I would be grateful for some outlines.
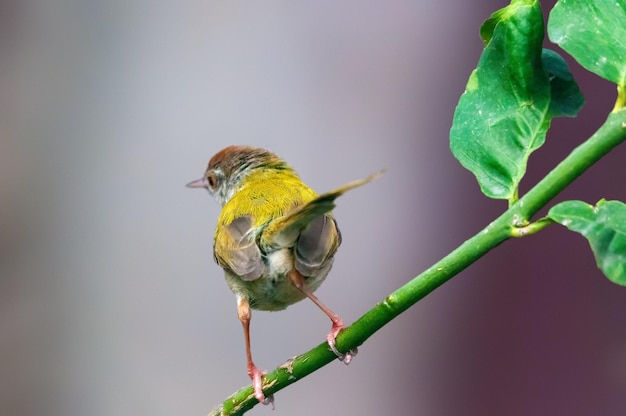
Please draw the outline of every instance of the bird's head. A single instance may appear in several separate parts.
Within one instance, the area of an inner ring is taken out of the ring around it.
[[[260,148],[248,146],[229,146],[216,153],[210,160],[207,169],[202,177],[185,185],[190,188],[205,188],[223,207],[241,187],[244,183],[247,176],[256,169],[290,169],[285,161],[270,151]]]

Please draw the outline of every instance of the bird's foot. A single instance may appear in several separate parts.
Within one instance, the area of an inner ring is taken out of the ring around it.
[[[261,403],[265,405],[272,404],[272,408],[274,408],[274,395],[265,396],[262,390],[262,376],[266,374],[266,371],[261,370],[257,368],[253,363],[252,365],[248,367],[248,374],[252,382],[255,398]]]
[[[335,344],[335,340],[340,331],[345,327],[341,319],[337,319],[333,321],[331,330],[327,336],[327,341],[330,348],[333,352],[344,364],[349,365],[352,360],[358,353],[358,349],[356,348],[352,349],[346,353],[342,353],[336,348]]]

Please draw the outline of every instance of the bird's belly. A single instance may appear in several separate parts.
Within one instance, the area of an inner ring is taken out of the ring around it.
[[[228,273],[226,275],[227,284],[233,292],[249,300],[252,309],[274,311],[284,309],[288,306],[307,297],[300,290],[296,288],[288,278],[288,274],[294,267],[293,255],[289,249],[282,249],[270,253],[266,258],[266,273],[258,279],[250,281],[245,281],[235,275]],[[311,291],[315,291],[321,284],[328,273],[329,268],[316,275],[305,278],[305,283]]]
[[[294,259],[290,249],[280,249],[268,254],[266,258],[267,272],[266,270],[265,276],[285,275],[294,268]]]

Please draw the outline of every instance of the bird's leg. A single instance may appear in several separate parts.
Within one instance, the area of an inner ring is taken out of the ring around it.
[[[253,385],[255,397],[262,403],[266,405],[273,402],[274,400],[272,395],[265,397],[262,391],[262,377],[265,373],[264,371],[259,369],[254,363],[252,359],[250,341],[250,329],[251,311],[248,300],[238,296],[238,317],[243,326],[247,361],[247,371]]]
[[[331,310],[322,302],[313,293],[306,285],[304,281],[304,277],[295,269],[288,273],[290,280],[294,286],[304,294],[320,308],[330,319],[332,323],[331,330],[327,336],[327,341],[331,350],[332,350],[339,359],[347,365],[351,362],[352,358],[357,355],[359,349],[355,348],[344,354],[338,351],[335,345],[335,339],[339,333],[345,326],[341,318]]]

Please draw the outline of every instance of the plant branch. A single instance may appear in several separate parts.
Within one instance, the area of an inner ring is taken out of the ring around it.
[[[560,192],[591,166],[615,147],[626,140],[626,110],[610,113],[607,120],[594,135],[574,150],[533,188],[499,217],[482,230],[431,267],[385,298],[339,334],[336,346],[342,352],[358,347],[377,331],[407,309],[507,239],[530,234],[518,231],[529,227],[534,233],[550,223],[540,220],[532,225],[527,225],[530,218],[546,205]],[[264,377],[264,392],[268,395],[280,390],[336,359],[335,355],[330,351],[327,344],[323,343],[309,351],[288,361]],[[248,386],[229,397],[218,407],[212,411],[209,415],[240,415],[259,403],[254,396],[252,387]]]
[[[585,171],[614,148],[626,139],[626,109],[610,114],[605,122],[591,137],[576,148],[523,197],[510,209],[519,219],[528,220],[533,216],[551,200]]]

